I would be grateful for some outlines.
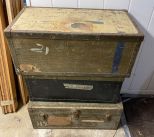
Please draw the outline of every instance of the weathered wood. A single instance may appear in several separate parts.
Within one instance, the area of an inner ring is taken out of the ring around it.
[[[32,122],[34,128],[87,128],[106,129],[117,129],[123,108],[121,103],[115,104],[111,104],[83,103],[65,103],[61,102],[57,103],[51,102],[30,102],[28,108],[29,112]]]
[[[14,57],[16,61],[16,67],[24,74],[28,74],[32,75],[39,74],[50,75],[57,76],[55,75],[68,76],[89,76],[91,75],[96,76],[121,77],[128,76],[130,72],[130,68],[134,60],[132,60],[136,54],[134,56],[135,51],[139,44],[136,42],[128,42],[114,41],[110,42],[106,41],[71,41],[55,40],[33,39],[13,39],[13,45],[10,45],[15,55]]]
[[[12,62],[9,51],[8,47],[3,31],[6,26],[5,21],[4,15],[3,12],[2,1],[0,0],[0,45],[1,45],[0,49],[1,55],[0,53],[1,59],[1,74],[3,75],[1,75],[3,79],[2,82],[3,80],[4,91],[3,89],[4,97],[4,101],[6,100],[10,100],[14,103],[10,105],[7,105],[8,111],[6,112],[15,112],[17,108],[18,103],[17,102],[16,97],[16,93],[14,77],[13,70]]]
[[[4,96],[3,93],[2,84],[2,80],[0,76],[0,101],[2,101]],[[1,107],[3,113],[5,114],[6,112],[5,108],[6,109],[5,107],[7,106],[3,107]],[[1,71],[0,70],[0,72],[1,72]]]
[[[143,35],[140,31],[136,25],[129,16],[129,15],[126,11],[118,10],[105,10],[83,9],[73,9],[51,8],[36,8],[32,7],[34,8],[26,8],[21,11],[19,15],[14,21],[6,30],[6,31],[9,36],[9,31],[13,32],[12,36],[23,37],[47,37],[53,39],[64,39],[97,40],[105,40],[103,39],[107,37],[113,38],[112,39],[116,37],[116,39],[119,38],[125,39],[126,38],[130,40],[134,40],[138,39],[143,40]],[[92,25],[91,29],[87,31],[87,27],[89,24]],[[64,22],[68,23],[68,25],[64,25]],[[84,17],[83,19],[81,15],[81,13]],[[83,20],[85,19],[89,18],[88,19],[90,20]],[[105,22],[103,22],[104,20],[105,18]],[[44,33],[42,36],[42,32]],[[29,18],[29,20],[26,19]],[[42,13],[40,14],[37,13]],[[74,26],[75,23],[75,28]]]
[[[22,75],[18,75],[18,79],[20,91],[21,96],[23,104],[26,105],[29,99],[29,96],[26,85],[25,86],[25,82]]]
[[[78,9],[69,9],[47,8],[25,8],[14,21],[5,31],[7,37],[10,42],[10,47],[17,73],[18,71],[25,75],[40,75],[63,76],[81,76],[88,77],[86,76],[101,77],[119,77],[123,78],[130,75],[131,70],[141,42],[143,39],[143,34],[139,31],[131,20],[127,12],[123,11],[111,10],[100,10]]]
[[[23,0],[15,0],[17,1],[9,0],[5,0],[7,11],[7,15],[9,23],[10,24],[16,15],[20,12],[23,7]]]
[[[46,79],[42,79],[26,77],[25,79],[29,93],[31,102],[32,101],[62,101],[81,102],[105,102],[112,103],[119,102],[120,100],[120,91],[122,83],[123,82],[109,81],[101,81],[73,80],[62,80]]]
[[[15,3],[11,0],[5,0],[6,3],[7,13],[9,24],[11,23],[14,17],[14,14],[13,9],[14,11],[13,6],[14,8],[13,3]]]
[[[140,33],[138,31],[129,18],[126,11],[110,10],[101,10],[81,9],[70,9],[44,8],[26,8],[24,12],[15,24],[13,25],[12,30],[15,31],[27,31],[27,30],[35,32],[36,30],[39,31],[61,32],[72,32],[70,33],[76,32],[89,34],[94,33],[110,33],[108,34],[117,33],[123,33],[127,35],[130,34],[136,34]]]
[[[11,24],[14,18],[20,11],[23,7],[23,0],[17,0],[13,2],[12,0],[6,0],[7,13],[8,17],[9,24]],[[24,84],[22,76],[19,74],[18,73],[17,77],[19,88],[19,92],[20,90],[21,97],[23,104],[26,104],[28,100],[28,93],[26,88]]]

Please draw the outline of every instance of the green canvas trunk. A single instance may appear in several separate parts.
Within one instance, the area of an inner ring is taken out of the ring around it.
[[[29,103],[28,108],[29,113],[34,128],[77,128],[75,129],[82,128],[80,129],[86,128],[107,129],[117,129],[123,108],[121,103],[114,104],[100,103],[71,103],[61,102],[57,103],[51,102],[41,102],[35,101]]]

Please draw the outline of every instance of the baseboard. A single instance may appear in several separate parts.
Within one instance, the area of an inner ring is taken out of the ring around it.
[[[121,92],[121,94],[129,94],[142,95],[154,95],[154,90],[137,90],[127,89],[129,90],[122,89]]]
[[[124,97],[136,98],[143,97],[154,98],[154,94],[132,94],[126,93],[122,93],[121,96]]]

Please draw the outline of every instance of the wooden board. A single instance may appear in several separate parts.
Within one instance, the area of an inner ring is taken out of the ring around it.
[[[11,23],[14,17],[13,9],[14,11],[13,7],[14,7],[12,0],[5,0],[6,3],[7,13],[9,25]]]
[[[14,19],[14,18],[20,11],[23,7],[23,0],[17,0],[14,2],[11,0],[6,0],[7,16],[9,24],[11,24],[13,19]],[[25,84],[24,86],[24,82],[22,76],[19,74],[17,77],[19,88],[19,92],[20,90],[21,97],[23,104],[26,104],[28,101],[28,94]]]
[[[26,105],[29,99],[29,95],[28,92],[27,87],[24,80],[22,75],[18,75],[18,79],[20,92],[22,101],[24,105]]]
[[[121,103],[115,104],[107,104],[87,103],[65,103],[61,102],[57,103],[49,102],[30,102],[28,108],[32,123],[34,128],[89,128],[108,129],[117,129],[119,122],[121,114],[123,108]]]
[[[1,83],[2,81],[1,85],[3,90],[2,92],[3,92],[2,96],[3,95],[2,101],[6,101],[11,102],[13,103],[8,103],[6,106],[6,113],[9,112],[15,112],[17,108],[18,105],[16,95],[16,91],[14,77],[12,61],[10,55],[7,43],[5,38],[4,33],[3,31],[6,26],[5,17],[4,18],[4,13],[2,5],[3,5],[1,0],[0,1],[0,46],[0,53],[1,65],[1,77],[2,75]]]
[[[16,111],[18,106],[16,89],[14,76],[14,72],[13,68],[12,61],[6,40],[3,32],[7,25],[7,19],[10,24],[16,15],[21,9],[23,5],[20,0],[14,2],[11,0],[0,0],[0,84],[1,89],[0,91],[1,99],[1,103],[0,103],[4,114],[5,113],[14,112]],[[7,11],[7,15],[4,13]],[[22,85],[22,82],[20,82],[20,85]],[[24,104],[26,100],[24,100]],[[5,10],[6,7],[6,11]]]
[[[129,17],[125,11],[104,10],[100,10],[80,9],[67,9],[47,8],[26,8],[25,10],[18,20],[15,23],[12,27],[12,31],[40,31],[45,32],[43,31],[55,32],[59,32],[64,33],[62,32],[75,33],[73,32],[90,34],[97,33],[106,33],[113,34],[113,33],[117,34],[122,33],[126,35],[131,34],[137,34],[139,33],[135,26],[133,24]]]
[[[47,75],[58,76],[56,75],[65,76],[95,76],[100,77],[98,76],[107,77],[122,77],[129,76],[135,58],[139,47],[141,42],[130,42],[125,41],[123,42],[114,40],[109,42],[108,40],[100,41],[69,41],[59,40],[37,39],[28,39],[22,38],[24,39],[13,38],[15,39],[9,39],[13,42],[9,44],[12,51],[12,54],[16,68],[24,74],[29,75]]]

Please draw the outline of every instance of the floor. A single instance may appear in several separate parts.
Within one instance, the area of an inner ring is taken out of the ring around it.
[[[16,113],[4,115],[0,110],[0,137],[125,137],[125,133],[123,129],[124,128],[120,128],[116,131],[117,130],[87,130],[65,129],[48,129],[50,130],[44,129],[33,129],[29,116],[27,109],[27,106],[24,106]]]
[[[124,108],[126,116],[127,122],[129,129],[130,132],[133,137],[154,137],[154,108],[154,97],[138,97],[140,98],[135,98],[127,99],[127,102],[124,102]]]

